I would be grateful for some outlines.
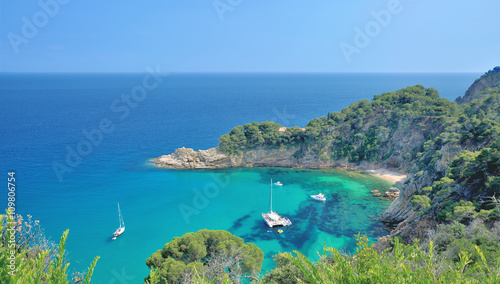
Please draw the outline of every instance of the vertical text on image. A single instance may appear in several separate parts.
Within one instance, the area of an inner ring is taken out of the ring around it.
[[[8,274],[15,277],[16,267],[16,237],[15,233],[16,231],[14,226],[15,224],[15,197],[16,185],[15,172],[11,170],[8,174],[8,198],[7,221],[8,228],[6,229],[7,233],[7,246],[9,250],[9,255],[7,259]]]

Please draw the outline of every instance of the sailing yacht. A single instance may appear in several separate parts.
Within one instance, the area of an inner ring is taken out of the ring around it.
[[[112,239],[114,240],[119,236],[124,233],[125,229],[125,227],[123,219],[120,208],[119,203],[118,204],[119,222],[119,227],[113,234],[114,237]]]
[[[277,212],[273,212],[272,209],[272,186],[273,184],[271,179],[271,183],[270,204],[270,209],[269,213],[262,213],[262,216],[265,222],[269,227],[280,226],[288,226],[292,224],[292,223],[289,219],[285,217],[281,217]]]

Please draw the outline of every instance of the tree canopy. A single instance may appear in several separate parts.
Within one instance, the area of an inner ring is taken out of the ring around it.
[[[151,283],[184,283],[196,276],[212,279],[222,276],[226,276],[230,279],[238,281],[242,278],[247,277],[251,278],[256,277],[262,268],[263,256],[262,250],[252,243],[245,243],[241,238],[237,237],[226,231],[218,230],[208,230],[204,229],[194,233],[188,233],[180,237],[176,237],[170,242],[165,244],[164,248],[154,253],[146,261],[147,266],[151,269],[151,273],[146,280]]]

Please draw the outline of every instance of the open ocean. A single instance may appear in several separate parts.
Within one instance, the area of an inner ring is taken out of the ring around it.
[[[274,168],[183,171],[158,169],[148,165],[148,159],[170,153],[183,146],[199,150],[217,146],[219,137],[239,124],[272,120],[284,126],[305,126],[309,120],[343,108],[356,101],[415,84],[436,88],[444,98],[452,100],[463,94],[480,74],[476,73],[383,74],[171,74],[157,79],[141,74],[0,74],[0,168],[5,180],[0,197],[1,208],[7,208],[7,171],[16,171],[16,213],[32,216],[39,221],[47,236],[57,243],[65,229],[70,230],[66,248],[70,263],[69,272],[82,271],[88,267],[95,256],[99,256],[92,283],[142,283],[149,270],[145,263],[146,259],[174,237],[204,229],[223,229],[259,246],[266,253],[262,273],[273,268],[272,256],[280,251],[298,250],[315,261],[324,244],[351,252],[355,249],[354,233],[366,234],[373,240],[386,233],[382,224],[375,220],[390,203],[370,196],[369,190],[389,188],[390,183],[375,177],[353,173],[317,170],[297,170]],[[274,188],[274,210],[291,219],[294,225],[284,228],[284,234],[269,233],[260,213],[268,211],[270,178],[285,184]],[[110,240],[118,224],[117,201],[120,205],[126,226],[126,232],[115,241]],[[308,195],[323,192],[327,198],[327,203],[315,202]],[[181,208],[190,208],[190,214],[181,214]]]

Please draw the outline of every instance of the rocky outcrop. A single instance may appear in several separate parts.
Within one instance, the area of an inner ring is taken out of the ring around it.
[[[154,164],[160,167],[179,169],[212,169],[234,167],[282,167],[295,168],[299,167],[310,168],[321,168],[334,166],[334,163],[322,161],[313,155],[304,155],[298,159],[293,156],[297,152],[298,148],[294,147],[282,147],[280,148],[261,148],[248,150],[235,154],[227,154],[223,153],[216,148],[204,150],[195,151],[189,148],[178,148],[174,153],[153,159]]]
[[[360,163],[350,163],[343,160],[323,160],[319,158],[313,153],[308,152],[304,153],[297,147],[265,148],[259,148],[247,150],[234,154],[229,155],[222,152],[217,148],[196,151],[190,148],[183,147],[175,150],[172,154],[165,155],[152,159],[153,163],[159,167],[177,169],[216,169],[234,167],[274,167],[297,168],[334,168],[346,170],[351,169],[362,171],[368,171],[387,167],[387,163],[368,162],[364,161]],[[399,167],[391,170],[398,171]],[[302,155],[295,155],[300,152]],[[398,161],[398,165],[403,164]]]
[[[394,187],[391,187],[384,193],[383,198],[389,200],[394,200],[399,197],[400,191],[400,190]]]
[[[383,214],[381,217],[381,220],[386,223],[397,223],[401,222],[411,216],[414,212],[411,203],[411,199],[415,193],[424,187],[431,185],[433,181],[432,177],[426,172],[420,175],[413,175],[402,187],[397,198],[393,201],[389,207]]]
[[[429,236],[437,226],[437,222],[435,218],[435,214],[424,215],[412,214],[410,217],[401,222],[397,224],[393,230],[391,230],[390,234],[379,238],[375,244],[374,249],[379,252],[387,249],[393,247],[393,238],[396,237],[402,238],[404,242],[408,244],[413,244],[416,239],[420,240],[420,243],[424,243],[428,240]]]
[[[216,148],[205,150],[195,151],[192,149],[183,147],[175,150],[175,152],[171,154],[162,156],[153,160],[154,164],[160,167],[180,169],[205,169],[210,168],[210,169],[231,167],[232,163],[231,158],[224,154],[219,152]]]
[[[458,97],[456,100],[457,103],[460,104],[468,103],[472,101],[483,97],[482,92],[489,88],[494,88],[500,85],[500,67],[496,67],[492,70],[491,70],[482,76],[471,85],[463,97]],[[488,96],[485,93],[484,96]]]
[[[233,167],[274,167],[297,168],[335,168],[352,169],[354,168],[362,170],[376,167],[372,165],[364,164],[361,166],[341,161],[323,161],[311,153],[304,154],[297,158],[293,155],[300,149],[296,147],[266,148],[261,148],[246,150],[240,153],[227,155],[216,148],[196,151],[190,148],[182,148],[176,149],[174,153],[152,159],[153,163],[159,167],[177,169],[215,169]]]
[[[178,148],[174,153],[153,159],[154,164],[160,167],[180,169],[212,169],[232,167],[277,167],[300,168],[336,168],[361,170],[388,169],[395,172],[404,172],[409,165],[410,160],[406,156],[407,153],[411,152],[416,145],[420,145],[425,141],[425,137],[421,129],[414,127],[407,128],[402,127],[390,135],[387,133],[386,142],[379,149],[379,157],[388,156],[386,159],[371,162],[367,161],[362,161],[358,163],[351,163],[344,160],[334,160],[330,159],[326,160],[319,158],[317,153],[312,152],[296,146],[290,147],[283,146],[278,148],[262,147],[245,150],[239,153],[229,155],[222,152],[217,148],[196,151],[189,148]],[[428,129],[433,128],[431,119],[417,121],[428,126]],[[330,153],[326,153],[328,157]]]
[[[413,195],[417,190],[417,188],[411,184],[404,184],[406,185],[401,191],[398,197],[393,201],[389,207],[383,214],[381,217],[381,221],[388,223],[398,223],[404,220],[410,216],[413,212],[413,210],[410,202]]]

